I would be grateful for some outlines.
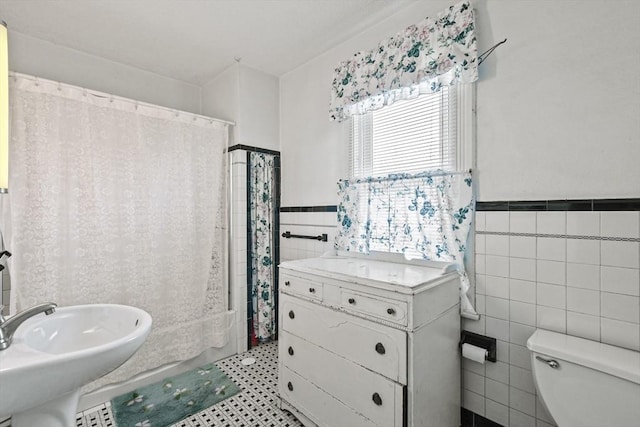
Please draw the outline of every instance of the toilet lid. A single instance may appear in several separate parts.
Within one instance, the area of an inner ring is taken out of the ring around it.
[[[640,384],[640,352],[635,351],[576,337],[545,330],[537,329],[527,342],[527,348],[531,351],[597,370]]]

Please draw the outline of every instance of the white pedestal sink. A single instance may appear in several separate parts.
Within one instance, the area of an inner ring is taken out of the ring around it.
[[[152,320],[149,314],[138,308],[120,305],[98,304],[57,308],[55,313],[48,316],[36,316],[24,322],[15,333],[10,347],[0,352],[0,416],[12,416],[12,427],[31,427],[36,426],[59,427],[73,427],[75,423],[80,387],[112,371],[131,357],[140,347],[150,332]]]

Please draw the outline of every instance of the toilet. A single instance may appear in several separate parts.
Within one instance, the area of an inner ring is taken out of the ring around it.
[[[550,331],[537,329],[527,342],[527,346],[530,351],[534,381],[540,398],[559,427],[639,427],[640,420],[640,352],[635,351]]]

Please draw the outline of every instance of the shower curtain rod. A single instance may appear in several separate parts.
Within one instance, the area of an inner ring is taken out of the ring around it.
[[[216,122],[231,126],[235,126],[236,122],[206,116],[185,111],[170,108],[119,96],[114,95],[61,82],[42,78],[31,75],[10,71],[8,75],[16,81],[19,78],[32,81],[37,85],[41,82],[48,82],[54,84],[60,89],[64,87],[71,89],[80,90],[84,93],[100,98],[120,101],[129,103],[136,106],[141,106],[150,108],[154,108],[172,113],[178,116],[181,115],[189,115],[197,119],[201,119],[205,121]]]

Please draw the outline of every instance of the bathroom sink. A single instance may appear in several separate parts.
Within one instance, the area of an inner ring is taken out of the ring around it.
[[[150,315],[141,309],[122,305],[98,304],[61,307],[49,316],[38,315],[25,321],[15,332],[11,346],[0,352],[0,417],[12,415],[12,427],[35,425],[60,426],[74,425],[80,387],[112,371],[131,357],[143,343],[150,332],[152,321]]]

